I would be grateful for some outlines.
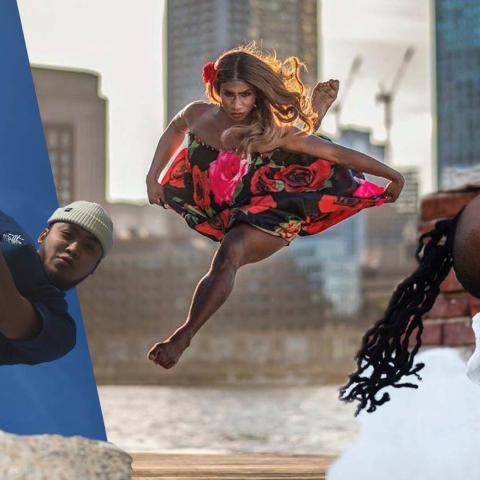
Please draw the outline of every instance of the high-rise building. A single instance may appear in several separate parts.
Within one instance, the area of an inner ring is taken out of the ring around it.
[[[292,250],[299,265],[308,275],[313,286],[323,290],[324,294],[333,304],[335,313],[340,316],[351,316],[357,314],[362,307],[361,268],[361,259],[366,246],[367,212],[360,212],[354,216],[327,230],[318,235],[297,240],[292,246]],[[370,131],[350,128],[345,128],[340,131],[339,137],[335,139],[336,143],[362,152],[383,161],[384,147],[371,141]]]
[[[476,0],[435,0],[436,63],[437,153],[438,163],[438,181],[441,189],[450,188],[450,180],[456,169],[470,169],[480,163],[480,139],[477,133],[480,127],[480,78],[478,74],[480,67],[480,3]]]
[[[405,186],[396,202],[368,209],[359,213],[354,219],[362,223],[362,236],[359,255],[351,257],[354,278],[358,279],[355,285],[359,290],[354,292],[362,299],[361,307],[363,319],[373,316],[372,320],[382,313],[396,284],[414,269],[415,263],[413,254],[416,240],[416,229],[419,201],[419,191],[418,168],[414,166],[394,166],[405,177]],[[380,161],[384,161],[384,145],[374,143],[371,139],[371,132],[367,130],[348,128],[340,130],[340,135],[336,142],[371,156]],[[370,180],[384,185],[388,182],[382,178],[366,175]]]
[[[361,289],[361,269],[360,260],[365,240],[365,223],[364,214],[361,212],[353,217],[343,221],[319,234],[300,238],[291,244],[290,249],[293,258],[300,271],[306,275],[312,288],[331,302],[334,315],[341,317],[349,317],[358,313],[362,306]]]
[[[217,245],[190,229],[178,215],[150,205],[110,204],[105,199],[106,100],[98,96],[99,75],[86,72],[35,67],[33,71],[38,100],[59,199],[61,204],[80,199],[97,201],[103,204],[111,214],[115,227],[114,247],[93,275],[77,287],[94,363],[102,378],[125,379],[126,367],[132,380],[137,374],[157,380],[158,372],[153,373],[145,359],[146,350],[153,339],[161,340],[185,319],[194,288],[199,278],[207,271]],[[301,346],[309,339],[311,331],[320,329],[331,317],[331,306],[319,288],[313,289],[304,273],[298,269],[286,249],[258,265],[250,265],[242,269],[237,278],[235,289],[226,305],[215,316],[217,321],[211,324],[222,329],[221,338],[231,350],[238,332],[288,332],[296,331],[301,338]],[[206,353],[198,350],[190,355],[193,362]],[[284,344],[296,345],[295,339]]]
[[[376,159],[383,162],[385,153],[385,145],[382,143],[375,143],[371,138],[371,131],[367,129],[362,129],[358,128],[341,128],[338,137],[335,142],[346,147],[359,151]],[[418,210],[419,198],[419,174],[417,166],[396,166],[394,167],[401,172],[405,179],[405,185],[394,207],[397,212],[404,213],[416,214]],[[386,183],[385,179],[366,175],[374,181],[382,183]]]
[[[258,45],[267,50],[275,50],[280,59],[294,55],[298,56],[307,64],[308,72],[302,77],[307,84],[313,84],[317,77],[317,0],[201,0],[168,0],[167,5],[167,87],[168,119],[192,100],[203,99],[204,89],[201,79],[201,70],[204,63],[213,60],[225,50],[255,40]]]
[[[391,291],[392,287],[411,265],[412,227],[414,238],[418,206],[418,170],[414,167],[397,167],[406,179],[405,187],[397,202],[365,210],[316,236],[301,238],[292,244],[291,250],[300,269],[306,273],[313,287],[320,289],[333,305],[335,314],[341,316],[355,316],[364,308],[375,311],[371,304],[383,306]],[[342,128],[334,142],[373,157],[382,162],[384,158],[384,145],[372,141],[369,129],[349,128]],[[369,176],[370,180],[382,184],[387,184],[385,179]],[[383,281],[383,289],[378,288]]]
[[[102,96],[99,90],[100,78],[97,73],[35,66],[32,70],[33,78],[59,203],[64,205],[76,200],[85,200],[97,202],[107,207],[114,221],[116,234],[122,237],[133,235],[144,237],[151,235],[164,236],[167,231],[173,237],[177,236],[175,228],[183,232],[184,225],[179,225],[170,219],[173,215],[166,215],[158,206],[123,204],[108,204],[106,197],[106,152],[107,132],[106,127],[107,101]]]

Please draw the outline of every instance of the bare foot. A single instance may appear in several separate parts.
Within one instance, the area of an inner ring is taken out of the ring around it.
[[[148,354],[148,358],[156,364],[168,369],[172,368],[178,361],[183,353],[190,344],[190,340],[187,335],[182,332],[177,331],[168,339],[162,342],[159,342],[153,345]]]
[[[318,115],[315,125],[315,131],[319,128],[322,120],[328,110],[337,97],[339,89],[339,81],[331,79],[329,81],[318,83],[313,90],[311,103],[313,111]]]

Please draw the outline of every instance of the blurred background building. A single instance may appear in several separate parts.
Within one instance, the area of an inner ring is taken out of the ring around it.
[[[478,74],[480,67],[480,3],[476,0],[466,0],[459,2],[452,0],[435,0],[435,34],[437,130],[436,134],[437,154],[437,168],[439,187],[445,189],[456,185],[456,178],[461,172],[480,165],[480,140],[478,134],[480,126],[480,78]]]
[[[204,89],[200,74],[203,64],[216,58],[225,50],[253,41],[266,50],[275,50],[280,58],[297,55],[307,64],[308,70],[302,78],[309,85],[316,81],[318,64],[317,59],[318,47],[317,0],[292,1],[288,0],[206,0],[201,2],[194,0],[167,0],[167,35],[166,58],[167,82],[166,89],[169,93],[167,100],[168,120],[188,103],[203,97]],[[187,34],[195,31],[195,35]]]
[[[412,254],[416,243],[416,230],[419,195],[418,172],[415,167],[403,167],[399,169],[406,179],[406,186],[395,204],[386,204],[381,207],[365,210],[316,236],[306,237],[294,242],[291,247],[294,260],[307,275],[312,285],[321,289],[334,306],[334,313],[337,318],[348,318],[356,322],[359,317],[370,320],[382,314],[394,288],[400,279],[412,271],[415,265]],[[381,162],[384,158],[384,144],[372,141],[370,130],[350,127],[340,127],[334,142],[372,156]],[[370,180],[382,184],[386,183],[384,179],[366,175]]]
[[[99,381],[120,382],[148,381],[156,376],[156,370],[144,358],[152,343],[166,337],[185,320],[196,283],[207,271],[217,245],[190,230],[179,216],[155,206],[107,202],[105,195],[107,101],[101,96],[99,75],[91,72],[46,68],[35,66],[32,71],[59,201],[61,206],[81,198],[101,203],[111,213],[115,226],[114,248],[95,273],[78,287],[78,291],[96,374]],[[238,370],[238,366],[245,363],[241,345],[249,340],[249,335],[260,335],[257,346],[264,351],[261,357],[251,357],[244,367],[248,371],[261,359],[267,369],[275,362],[280,372],[283,367],[278,361],[278,352],[295,347],[299,340],[291,339],[293,331],[303,339],[311,329],[317,331],[335,316],[332,304],[323,294],[321,282],[312,283],[304,271],[298,266],[286,250],[258,265],[247,266],[238,276],[235,290],[228,302],[215,316],[215,321],[202,330],[214,335],[222,335],[223,343],[214,360]],[[195,368],[195,378],[210,378],[211,364],[204,359],[203,370],[198,371],[198,356],[205,356],[205,349],[193,348],[180,374],[183,379]],[[268,332],[275,332],[274,346],[268,346],[273,338]],[[244,337],[240,345],[237,340],[240,331]],[[317,351],[317,345],[310,344],[311,353]],[[209,335],[204,333],[204,342]]]
[[[39,67],[33,67],[32,71],[37,97],[41,107],[40,111],[58,196],[59,204],[65,204],[82,197],[99,203],[105,203],[106,177],[106,143],[107,127],[106,118],[107,100],[99,93],[99,75],[90,72]]]
[[[413,252],[419,197],[419,173],[416,166],[400,168],[408,182],[397,203],[369,209],[316,236],[302,238],[261,264],[240,270],[233,294],[193,343],[175,377],[179,381],[202,379],[210,380],[214,370],[224,381],[237,371],[279,376],[295,368],[305,376],[348,368],[362,331],[381,315],[395,285],[414,268]],[[33,67],[33,75],[60,205],[78,199],[97,201],[109,209],[115,224],[115,246],[96,273],[78,288],[94,366],[99,381],[124,383],[157,381],[157,370],[144,359],[153,342],[162,340],[184,321],[196,282],[207,270],[217,245],[189,229],[178,215],[155,206],[123,203],[109,203],[106,198],[108,100],[102,95],[99,75],[94,72]],[[315,0],[290,1],[286,0],[208,0],[201,2],[186,0],[169,0],[166,4],[167,33],[166,60],[168,119],[187,103],[204,95],[199,73],[202,65],[230,47],[253,40],[266,49],[275,49],[280,57],[298,54],[310,67],[303,79],[312,86],[317,81],[319,42],[318,5]],[[334,142],[384,160],[385,144],[374,141],[368,128],[347,126],[338,121]]]

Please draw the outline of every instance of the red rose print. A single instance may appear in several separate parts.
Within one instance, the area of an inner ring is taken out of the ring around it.
[[[275,192],[282,191],[284,187],[283,184],[274,179],[275,174],[273,169],[268,165],[264,165],[256,170],[252,178],[251,185],[251,190],[253,195],[266,192]]]
[[[161,181],[161,185],[165,185],[168,184],[173,187],[178,188],[185,188],[184,179],[184,174],[190,171],[190,163],[188,157],[188,148],[185,148],[180,151],[171,164],[168,168],[166,172]]]
[[[292,164],[287,167],[282,169],[275,174],[274,179],[283,181],[285,184],[285,190],[288,192],[314,191],[322,188],[325,182],[329,177],[332,169],[332,165],[330,162],[320,159],[307,166]]]
[[[335,211],[338,207],[335,202],[337,201],[337,196],[333,195],[326,195],[326,194],[321,197],[319,202],[318,205],[320,212],[325,213],[331,212]]]
[[[215,202],[219,205],[226,203],[232,203],[236,187],[242,180],[248,169],[250,161],[250,157],[242,158],[234,151],[221,151],[215,160],[210,164],[208,172],[211,189],[214,195]]]
[[[318,207],[321,213],[326,213],[336,211],[344,207],[357,210],[362,208],[366,201],[367,203],[371,199],[362,199],[351,197],[347,197],[332,195],[328,195],[323,195],[318,203]]]
[[[214,239],[218,241],[222,240],[222,239],[224,235],[223,231],[219,230],[215,228],[207,221],[206,221],[195,226],[195,230],[201,233],[214,238]]]
[[[271,195],[267,195],[263,196],[258,196],[252,197],[250,203],[241,209],[249,213],[254,214],[260,213],[262,212],[276,207],[277,205],[275,201]]]
[[[224,232],[228,226],[231,218],[231,211],[227,209],[223,210],[218,214],[210,219],[209,222],[213,227],[220,230]]]
[[[328,214],[324,214],[326,215],[319,216],[318,218],[312,219],[311,217],[307,217],[307,218],[303,223],[302,227],[302,231],[308,234],[314,234],[318,233],[324,229],[322,225],[322,219],[324,220],[328,219]]]
[[[201,171],[197,164],[192,168],[193,190],[193,198],[195,203],[200,209],[205,210],[209,208],[211,204],[210,195],[210,188],[208,179],[206,173]]]
[[[314,218],[309,218],[303,223],[302,229],[305,233],[310,234],[316,234],[321,232],[335,225],[349,217],[355,214],[357,210],[349,208],[341,207],[337,208],[335,212]]]
[[[216,240],[220,241],[224,236],[226,230],[229,226],[231,220],[232,214],[229,209],[225,209],[215,216],[204,222],[196,226],[195,229],[200,232],[213,236]]]
[[[355,197],[362,198],[375,198],[376,202],[374,203],[379,206],[386,202],[383,196],[385,192],[385,187],[376,184],[367,180],[362,179],[358,179],[360,186],[351,194]]]

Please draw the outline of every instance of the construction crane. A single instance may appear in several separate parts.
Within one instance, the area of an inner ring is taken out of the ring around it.
[[[405,52],[399,67],[393,79],[390,89],[386,90],[383,83],[379,83],[379,91],[375,97],[376,103],[384,103],[384,122],[386,134],[385,150],[384,155],[384,161],[387,165],[391,163],[391,138],[392,116],[392,105],[394,100],[394,96],[398,88],[401,79],[405,71],[407,65],[411,59],[415,51],[414,47],[409,46]]]
[[[357,55],[353,60],[351,64],[347,78],[345,82],[343,90],[342,99],[336,101],[332,109],[335,116],[335,120],[336,128],[337,135],[340,135],[340,119],[344,103],[353,82],[354,77],[357,73],[362,63],[362,59],[360,55]]]

